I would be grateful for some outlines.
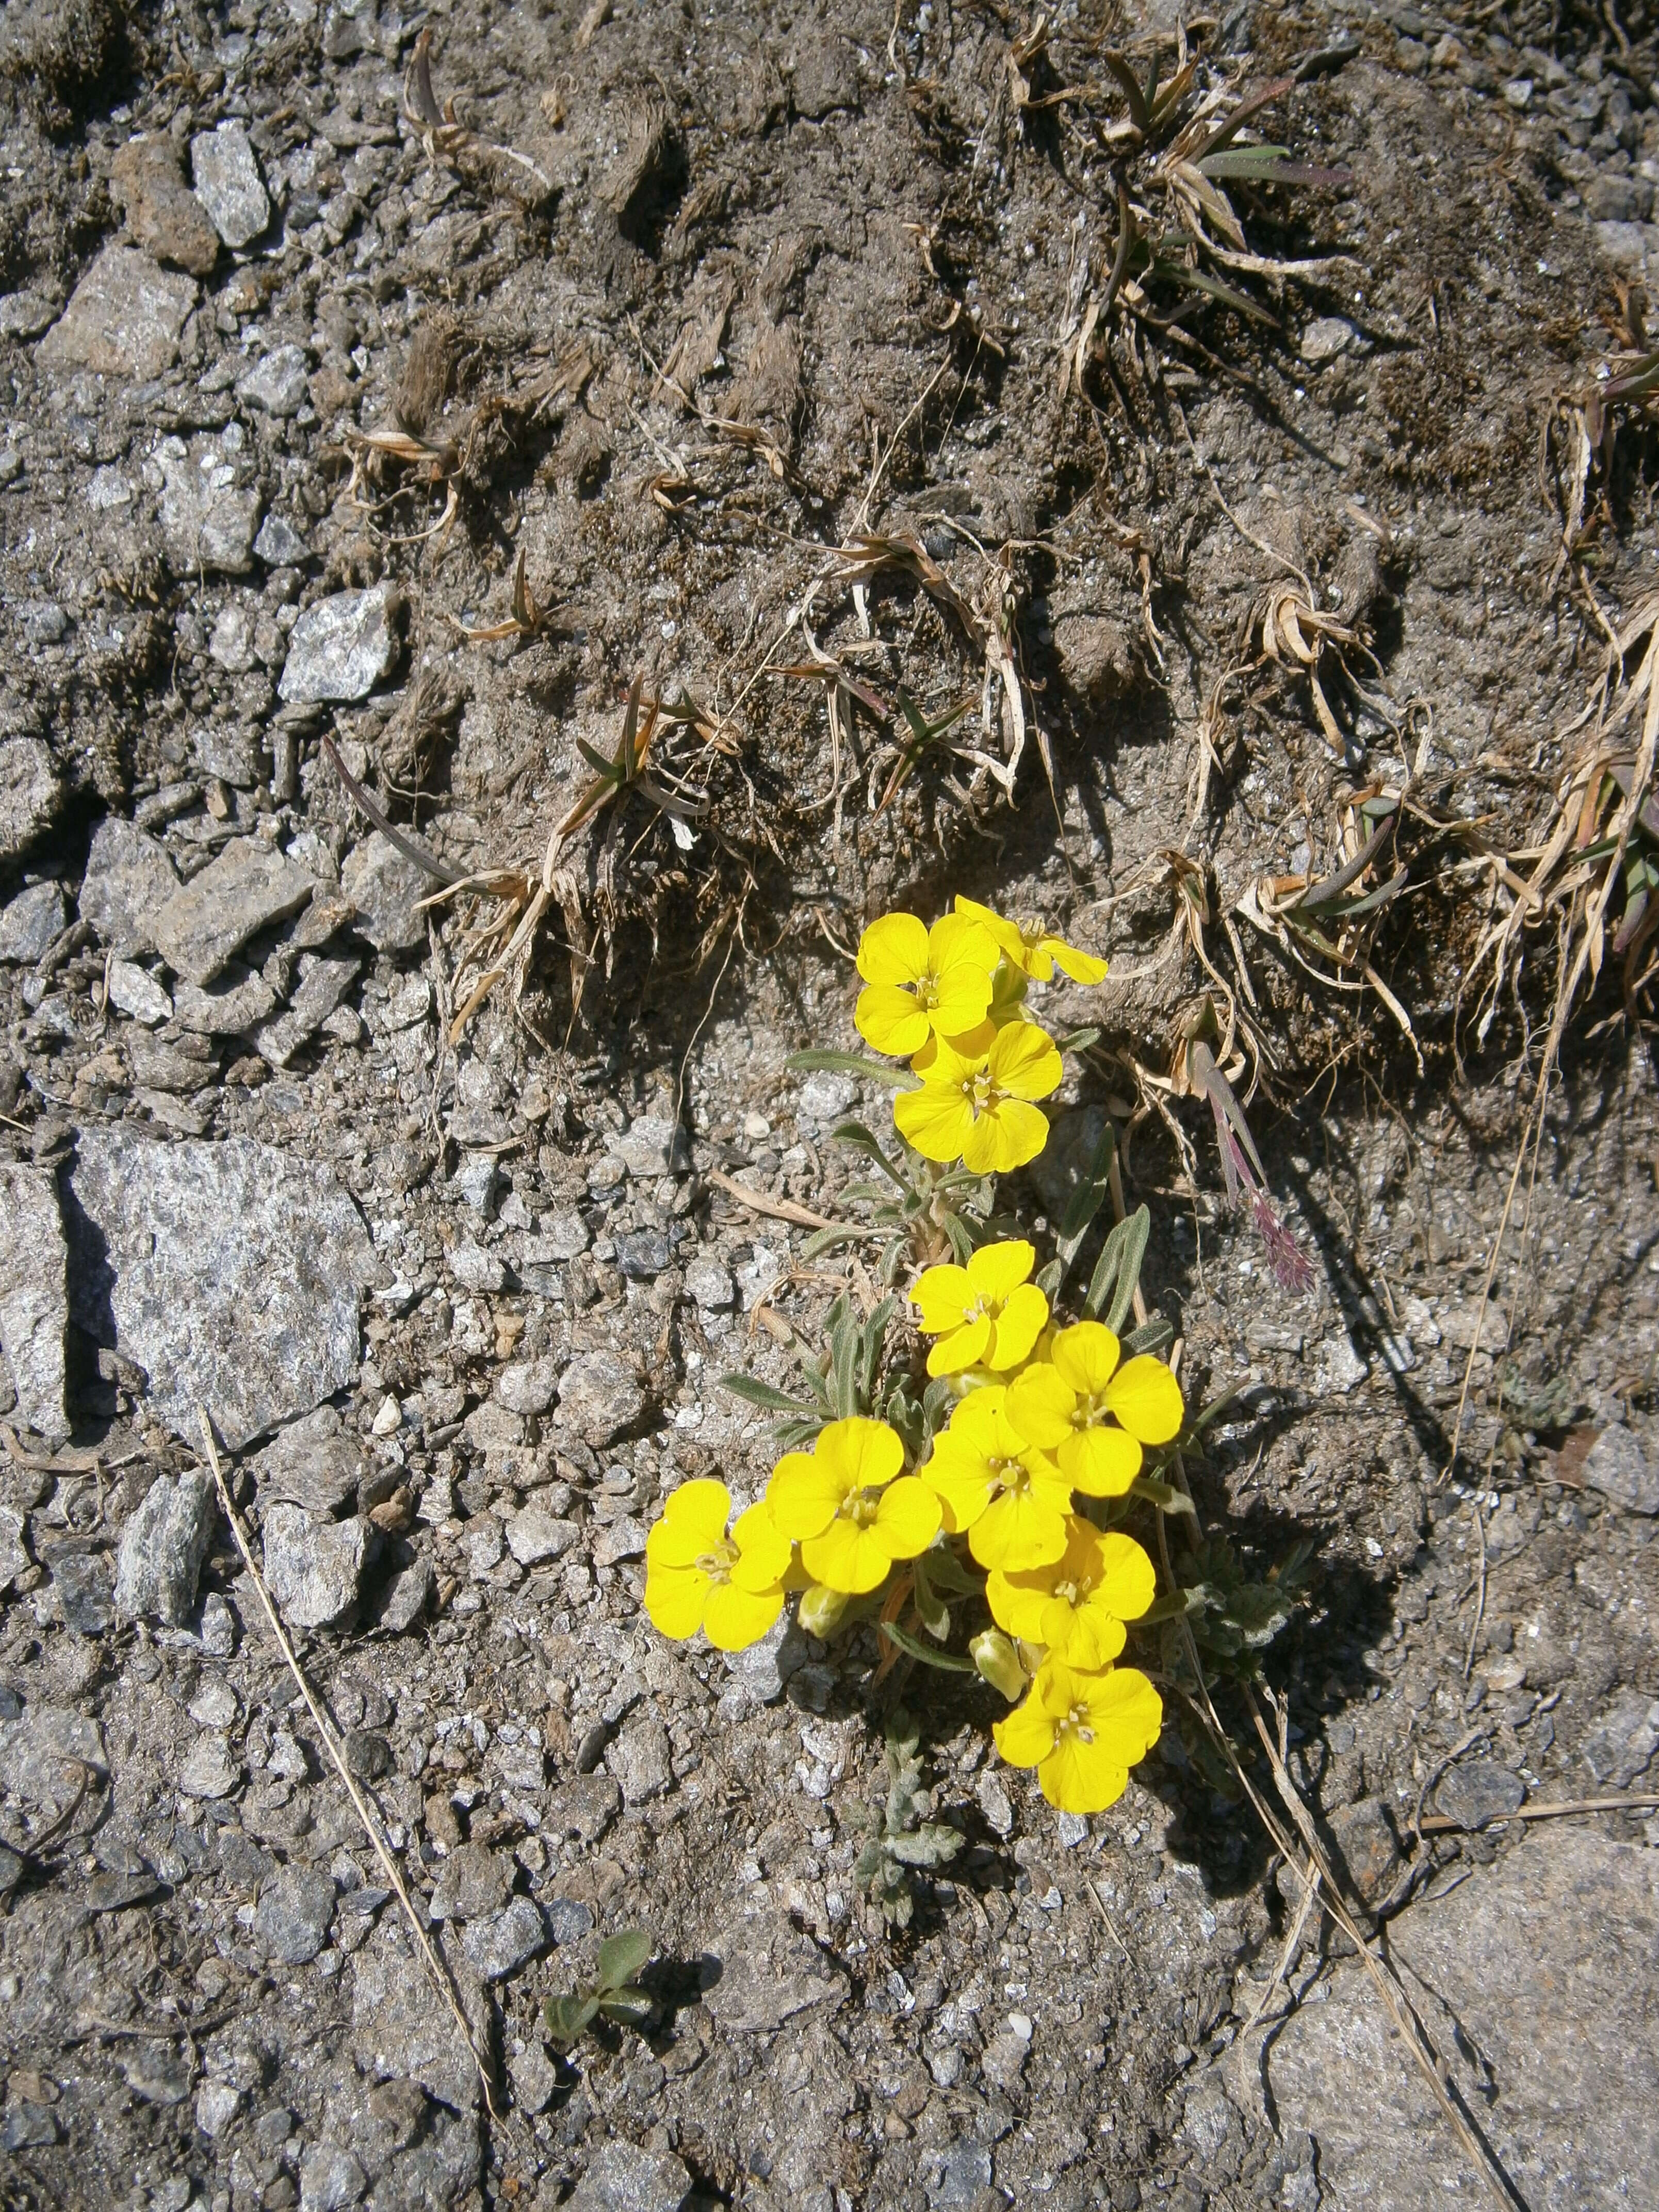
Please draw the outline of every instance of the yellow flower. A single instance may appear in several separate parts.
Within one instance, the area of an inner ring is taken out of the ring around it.
[[[1011,1386],[1008,1415],[1021,1435],[1034,1446],[1054,1452],[1071,1485],[1093,1497],[1121,1495],[1127,1491],[1141,1468],[1142,1445],[1167,1443],[1180,1432],[1184,1411],[1179,1386],[1167,1365],[1147,1355],[1133,1358],[1120,1368],[1121,1347],[1114,1333],[1097,1322],[1082,1322],[1055,1334],[1047,1363],[1030,1365]]]
[[[941,917],[930,930],[913,914],[897,913],[881,917],[862,933],[857,959],[858,972],[866,982],[855,1007],[855,1024],[860,1035],[879,1052],[906,1057],[921,1049],[936,1032],[951,1036],[976,1028],[984,1019],[991,999],[991,973],[997,964],[997,948],[983,928],[954,914]]]
[[[864,1418],[830,1422],[821,1431],[812,1453],[788,1453],[775,1465],[766,1500],[780,1530],[800,1541],[803,1566],[817,1583],[833,1591],[859,1595],[880,1587],[895,1559],[913,1558],[927,1548],[941,1526],[939,1501],[927,1486],[912,1475],[895,1480],[902,1463],[902,1446],[896,1431],[884,1423]]]
[[[958,895],[954,902],[957,914],[983,927],[1011,964],[1039,982],[1051,981],[1056,966],[1079,983],[1091,985],[1103,981],[1108,972],[1108,962],[1073,948],[1033,916],[1013,921],[1000,916],[986,907]]]
[[[979,1365],[996,1372],[1014,1367],[1028,1356],[1047,1322],[1048,1309],[1044,1293],[1029,1282],[1036,1255],[1029,1242],[1013,1241],[987,1246],[972,1254],[966,1267],[941,1264],[923,1271],[910,1294],[923,1333],[939,1339],[930,1350],[927,1371],[936,1377]]]
[[[1013,1571],[994,1570],[988,1577],[986,1595],[994,1620],[1012,1637],[1047,1647],[1053,1656],[1082,1670],[1097,1670],[1109,1664],[1122,1650],[1126,1639],[1125,1622],[1145,1613],[1155,1594],[1155,1575],[1150,1558],[1136,1541],[1121,1534],[1100,1532],[1082,1518],[1073,1517],[1062,1558],[1039,1568]]]
[[[1004,1172],[1035,1158],[1048,1140],[1048,1119],[1031,1101],[1047,1097],[1058,1086],[1064,1073],[1060,1056],[1051,1038],[1036,1024],[1018,1021],[997,1030],[984,1051],[961,1052],[943,1037],[936,1038],[923,1066],[921,1088],[899,1094],[894,1101],[894,1120],[901,1135],[923,1157],[939,1163],[960,1158],[975,1173]]]
[[[739,1516],[728,1537],[726,1527],[732,1501],[725,1484],[702,1478],[684,1483],[672,1493],[647,1539],[645,1608],[659,1632],[680,1641],[703,1629],[712,1644],[723,1650],[741,1650],[764,1635],[779,1616],[793,1551],[788,1539],[779,1531],[763,1504],[754,1504]]]
[[[1083,1672],[1052,1657],[1040,1668],[1025,1701],[992,1730],[1001,1756],[1012,1765],[1036,1768],[1042,1795],[1057,1809],[1079,1814],[1098,1812],[1117,1801],[1127,1784],[1128,1769],[1146,1754],[1162,1729],[1162,1705],[1158,1692],[1145,1675],[1133,1668],[1115,1668],[1103,1673]]]
[[[921,1479],[943,1501],[946,1532],[968,1534],[970,1553],[983,1567],[1032,1568],[1060,1557],[1066,1547],[1070,1487],[1052,1459],[1030,1447],[1011,1425],[1006,1413],[1006,1389],[998,1383],[974,1391],[957,1407],[945,1430],[934,1439],[933,1455],[921,1470]]]

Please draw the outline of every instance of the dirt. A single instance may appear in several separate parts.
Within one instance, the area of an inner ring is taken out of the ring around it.
[[[1145,319],[1107,307],[1125,102],[1102,52],[1176,63],[1176,17],[1056,9],[1046,49],[1023,20],[947,1],[708,9],[16,3],[0,35],[0,1156],[63,1176],[82,1131],[235,1139],[331,1165],[374,1242],[356,1388],[336,1397],[351,1474],[325,1511],[365,1536],[359,1596],[299,1639],[419,1900],[476,1875],[478,1905],[441,1924],[493,2071],[495,2115],[438,2012],[222,1519],[181,1626],[116,1615],[121,1530],[161,1476],[194,1462],[140,1367],[70,1328],[67,1445],[10,1425],[0,1462],[0,2199],[9,2206],[1343,2204],[1365,2201],[1311,2118],[1248,2089],[1283,2006],[1351,1986],[1252,1811],[1174,1727],[1111,1812],[1065,1825],[988,1746],[995,1700],[948,1677],[907,1693],[934,1814],[963,1831],[897,1932],[857,1893],[860,1815],[885,1789],[874,1645],[799,1644],[770,1674],[664,1643],[638,1607],[644,1531],[664,1494],[705,1472],[752,1489],[770,1462],[766,1425],[718,1378],[739,1369],[787,1389],[844,1275],[777,1205],[838,1217],[857,1174],[829,1133],[849,1110],[878,1121],[884,1094],[786,1058],[854,1043],[849,953],[865,921],[895,902],[1040,910],[1110,956],[1098,993],[1061,987],[1045,1003],[1103,1036],[1075,1062],[1052,1161],[1007,1194],[1047,1232],[1107,1108],[1121,1127],[1128,1204],[1151,1207],[1145,1291],[1180,1337],[1189,1403],[1236,1400],[1194,1488],[1256,1572],[1311,1547],[1304,1599],[1266,1660],[1291,1771],[1359,1904],[1383,1919],[1524,1881],[1527,1804],[1610,1852],[1634,2014],[1646,1909],[1620,1869],[1651,1858],[1659,1467],[1656,1129],[1644,992],[1609,955],[1535,1112],[1558,916],[1494,1000],[1492,854],[1527,855],[1554,827],[1554,796],[1611,634],[1654,590],[1651,434],[1633,412],[1565,553],[1562,403],[1584,394],[1658,249],[1655,26],[1521,6],[1250,9],[1189,24],[1209,86],[1297,81],[1259,123],[1324,181],[1234,187],[1250,253],[1320,263],[1304,278],[1233,270],[1256,315],[1150,278]],[[82,891],[94,835],[135,820],[192,879],[214,854],[279,848],[313,880],[304,912],[279,898],[235,940],[234,966],[188,987],[155,951],[173,874],[149,872],[126,934]],[[1237,1211],[1185,1048],[1208,1018],[1311,1282],[1288,1285]],[[539,2008],[591,1972],[599,1940],[634,1922],[654,1939],[646,2033],[550,2053]],[[613,760],[632,685],[658,791],[608,796],[565,842],[523,959],[468,1012],[488,960],[469,933],[540,884],[550,835]],[[1405,795],[1342,968],[1275,922],[1285,882],[1343,868],[1376,789]],[[295,696],[290,641],[312,608],[392,585],[386,673],[334,702]],[[205,230],[191,142],[244,126],[271,216],[233,251]],[[1613,2202],[1642,2141],[1637,2092],[1597,2116],[1609,2156],[1576,2201]],[[1331,634],[1315,666],[1271,657],[1262,628],[1276,590]],[[230,1473],[258,1540],[274,1496],[246,1451]],[[369,825],[340,769],[438,868],[423,872]],[[188,990],[248,990],[247,1015],[191,1015]],[[481,1964],[529,1901],[533,1954]],[[1243,1704],[1225,1705],[1252,1774],[1270,1789]]]

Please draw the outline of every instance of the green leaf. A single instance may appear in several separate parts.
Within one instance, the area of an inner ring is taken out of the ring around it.
[[[720,1386],[732,1395],[765,1410],[805,1415],[813,1409],[803,1401],[791,1397],[759,1379],[739,1374],[727,1374],[720,1376]]]
[[[949,1863],[961,1849],[965,1839],[960,1832],[945,1823],[925,1823],[912,1832],[888,1837],[885,1848],[890,1857],[905,1866],[928,1868]]]
[[[597,1995],[573,1992],[558,1997],[550,1997],[545,2004],[544,2015],[550,2034],[558,2042],[568,2045],[574,2043],[597,2014],[599,2001]]]
[[[830,1050],[813,1049],[790,1055],[784,1065],[793,1072],[830,1072],[853,1075],[864,1079],[878,1081],[895,1090],[907,1091],[921,1087],[921,1079],[904,1066],[892,1066],[861,1055]]]
[[[974,1247],[972,1238],[962,1217],[952,1211],[944,1213],[942,1224],[952,1250],[953,1256],[957,1264],[966,1267],[972,1256]]]
[[[1097,1025],[1086,1025],[1067,1032],[1054,1040],[1057,1049],[1063,1053],[1068,1051],[1081,1052],[1097,1042],[1102,1033]]]
[[[927,1644],[891,1622],[882,1620],[879,1624],[880,1631],[902,1651],[922,1662],[942,1670],[972,1674],[977,1671],[970,1660],[940,1651]]]
[[[948,1606],[934,1589],[929,1574],[927,1553],[923,1553],[913,1561],[915,1601],[917,1613],[929,1635],[942,1644],[948,1638],[950,1630],[950,1614]]]
[[[1175,1331],[1171,1323],[1164,1317],[1153,1317],[1123,1337],[1121,1342],[1123,1352],[1128,1357],[1159,1352],[1174,1341]]]
[[[1135,1212],[1116,1224],[1107,1237],[1084,1302],[1086,1313],[1102,1320],[1115,1334],[1133,1302],[1150,1235],[1150,1210],[1143,1204]],[[1102,1314],[1109,1295],[1109,1307]]]
[[[982,1593],[985,1578],[982,1571],[976,1572],[966,1568],[948,1540],[939,1539],[921,1557],[917,1564],[925,1559],[930,1583],[935,1589],[949,1595],[970,1595]]]
[[[605,2018],[623,2025],[640,2027],[648,2019],[654,2002],[647,1992],[636,1987],[628,1986],[609,1991],[599,2000],[599,2011]]]
[[[839,1124],[830,1133],[830,1141],[847,1145],[861,1152],[879,1166],[900,1189],[907,1190],[908,1186],[904,1177],[888,1158],[879,1140],[866,1126],[858,1121],[848,1121]]]
[[[864,1325],[860,1337],[857,1378],[860,1400],[866,1405],[873,1399],[878,1370],[889,1327],[900,1307],[900,1300],[891,1294],[878,1304]]]
[[[623,1991],[633,1982],[649,1960],[653,1948],[653,1939],[646,1929],[630,1929],[618,1931],[601,1944],[597,1964],[600,1987],[607,1993]]]
[[[858,1224],[845,1224],[832,1225],[813,1232],[802,1245],[800,1254],[802,1260],[811,1260],[839,1245],[877,1235],[880,1232]]]
[[[1153,1504],[1162,1511],[1195,1516],[1195,1508],[1191,1499],[1182,1491],[1153,1477],[1143,1474],[1136,1477],[1131,1486],[1131,1493],[1137,1498]]]
[[[1160,1598],[1129,1626],[1137,1630],[1159,1626],[1167,1621],[1186,1618],[1202,1613],[1212,1600],[1206,1585],[1200,1584]]]

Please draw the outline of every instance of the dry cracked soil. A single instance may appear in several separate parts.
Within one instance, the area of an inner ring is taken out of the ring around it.
[[[1635,5],[1060,3],[1030,15],[984,0],[8,0],[0,58],[0,2203],[10,2208],[1599,2208],[1650,2203],[1659,2162],[1658,1162],[1641,874],[1659,819],[1629,829],[1627,912],[1553,1035],[1609,816],[1562,796],[1655,619],[1658,444],[1607,372],[1642,355],[1659,161],[1656,19]],[[794,1388],[835,1294],[872,1295],[872,1247],[805,1251],[812,1218],[857,1216],[842,1121],[889,1114],[884,1090],[791,1053],[853,1048],[851,947],[874,914],[961,892],[1060,922],[1113,973],[1045,1006],[1101,1034],[1073,1057],[1049,1152],[1007,1189],[1043,1243],[1109,1115],[1127,1203],[1151,1210],[1145,1298],[1176,1334],[1191,1402],[1234,1392],[1190,1468],[1201,1528],[1259,1577],[1306,1555],[1297,1600],[1259,1662],[1283,1790],[1236,1686],[1216,1692],[1246,1780],[1294,1841],[1292,1865],[1182,1709],[1110,1812],[1062,1819],[988,1747],[989,1686],[883,1672],[868,1630],[827,1648],[788,1626],[739,1659],[656,1638],[639,1609],[647,1528],[677,1482],[714,1472],[751,1495],[771,1463],[767,1420],[722,1376]],[[963,1840],[890,1927],[854,1875],[896,1686],[920,1724],[925,1809]],[[649,2019],[554,2048],[541,2013],[626,1926],[650,1932]],[[1302,1823],[1444,2069],[1461,2137],[1303,1872]],[[388,1860],[373,1850],[198,1455],[204,1407],[252,1553]],[[1198,1042],[1246,1103],[1277,1228],[1230,1202]],[[1558,832],[1582,872],[1492,947]],[[483,2061],[489,2094],[392,1887],[393,1868]]]

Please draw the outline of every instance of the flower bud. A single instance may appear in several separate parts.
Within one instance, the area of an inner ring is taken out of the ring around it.
[[[978,1672],[1012,1704],[1018,1701],[1027,1690],[1027,1679],[1014,1643],[1000,1631],[991,1627],[973,1638],[968,1649]]]
[[[801,1593],[798,1610],[799,1626],[805,1632],[826,1642],[834,1634],[840,1623],[848,1601],[847,1595],[818,1584],[813,1584]]]

